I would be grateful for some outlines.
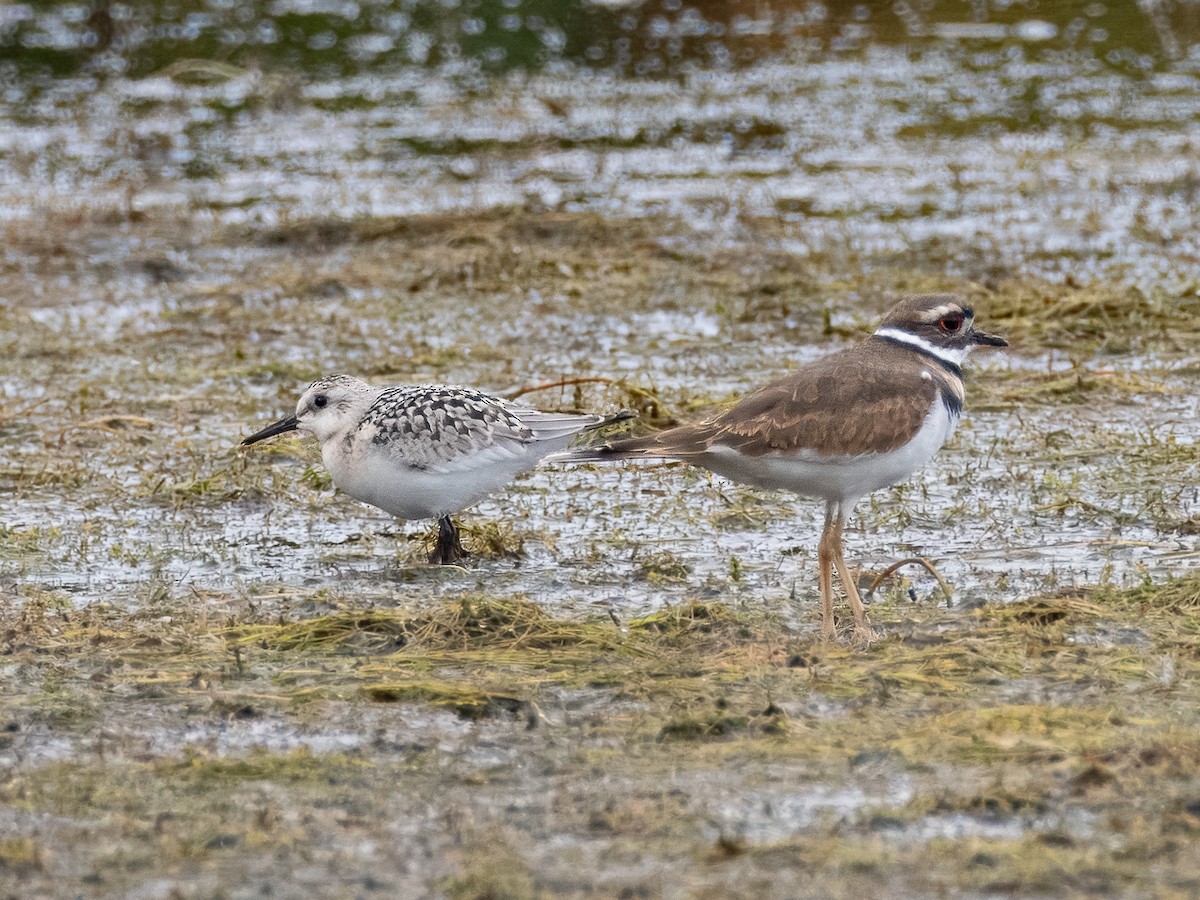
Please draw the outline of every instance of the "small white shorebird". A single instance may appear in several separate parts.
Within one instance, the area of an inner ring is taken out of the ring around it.
[[[440,531],[431,561],[449,564],[465,556],[451,515],[475,503],[534,466],[546,455],[567,449],[574,435],[630,416],[627,412],[608,418],[599,415],[545,412],[466,388],[433,384],[373,386],[353,376],[335,373],[311,384],[299,399],[295,413],[243,439],[244,446],[296,429],[313,434],[320,442],[323,462],[335,485],[345,493],[403,519],[437,518]]]
[[[868,643],[873,637],[862,601],[844,560],[843,531],[845,520],[856,502],[869,492],[899,482],[928,462],[951,436],[961,416],[964,394],[961,365],[976,346],[1006,347],[1004,338],[974,330],[972,309],[952,295],[924,295],[895,304],[872,335],[857,345],[805,365],[749,395],[731,409],[705,422],[675,427],[650,436],[622,439],[569,453],[566,460],[599,460],[674,458],[700,466],[733,480],[826,500],[825,520],[818,553],[823,639],[835,638],[831,571],[836,566],[855,620],[855,639]]]

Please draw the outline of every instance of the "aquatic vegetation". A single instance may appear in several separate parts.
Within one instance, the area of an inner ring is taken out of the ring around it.
[[[797,4],[794,9],[574,3],[391,4],[57,4],[33,0],[0,13],[7,89],[0,143],[0,393],[0,894],[19,896],[257,893],[364,896],[689,896],[1192,895],[1200,882],[1197,689],[1198,355],[1194,18],[1182,4]],[[866,652],[813,641],[813,544],[820,504],[740,488],[683,467],[539,468],[465,517],[474,559],[444,571],[424,565],[426,530],[394,522],[335,491],[311,441],[285,440],[251,457],[236,444],[316,378],[339,370],[382,381],[458,382],[559,410],[634,410],[642,430],[700,417],[803,361],[858,339],[902,292],[958,291],[1015,347],[1008,357],[969,368],[966,416],[953,441],[925,471],[860,505],[846,542],[864,588],[898,559],[929,557],[954,593],[915,565],[887,577],[870,597],[872,618],[888,635]]]
[[[291,859],[326,817],[298,817],[298,809],[334,801],[350,833],[371,841],[399,815],[416,817],[433,841],[493,842],[492,828],[511,828],[509,789],[536,790],[540,769],[568,782],[602,767],[604,801],[579,780],[577,803],[550,813],[551,797],[523,805],[535,831],[549,814],[561,839],[622,855],[637,841],[665,842],[707,857],[694,883],[712,887],[748,864],[778,866],[781,878],[835,879],[851,859],[864,878],[884,865],[907,884],[1042,884],[1068,870],[1138,888],[1148,876],[1129,861],[1185,852],[1200,837],[1190,803],[1200,723],[1178,716],[1200,682],[1195,623],[1182,613],[1198,605],[1200,582],[1195,577],[955,611],[888,600],[872,612],[891,635],[866,652],[816,643],[773,617],[715,602],[674,607],[622,624],[604,616],[558,618],[523,599],[476,594],[421,609],[352,609],[280,619],[241,599],[209,597],[186,617],[136,616],[110,608],[72,611],[36,596],[0,625],[21,680],[7,696],[8,729],[0,753],[22,755],[0,790],[4,803],[34,814],[51,808],[66,821],[111,815],[130,805],[156,810],[156,822],[135,818],[113,833],[113,855],[89,863],[34,836],[12,838],[0,851],[22,877],[91,871],[111,885],[128,883],[118,860],[138,847],[148,826],[170,837],[156,852],[187,866],[223,858],[251,845]],[[101,753],[41,760],[46,722],[83,748],[96,724],[120,714],[135,697],[143,720],[136,733],[108,738]],[[457,828],[416,808],[434,792],[457,792],[456,783],[474,792],[478,821]],[[461,757],[449,748],[459,721],[486,729],[508,749]],[[542,854],[525,850],[517,869],[536,887],[553,877]],[[730,805],[763,790],[775,798],[762,813],[740,820]],[[693,780],[682,809],[663,789],[682,770]],[[250,739],[243,753],[216,752],[211,740],[223,733]],[[1105,817],[1119,796],[1135,817]],[[714,838],[704,819],[737,823]],[[454,877],[459,885],[485,876],[467,866]],[[840,785],[843,799],[823,799],[823,785]],[[89,715],[62,719],[66,701]],[[1189,876],[1186,864],[1168,877],[1181,886]]]

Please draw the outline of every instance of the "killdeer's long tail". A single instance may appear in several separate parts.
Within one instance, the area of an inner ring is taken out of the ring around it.
[[[705,452],[708,448],[713,430],[711,425],[704,423],[695,425],[684,425],[646,436],[617,439],[589,446],[574,449],[557,458],[561,461],[616,461],[630,459],[685,459]]]

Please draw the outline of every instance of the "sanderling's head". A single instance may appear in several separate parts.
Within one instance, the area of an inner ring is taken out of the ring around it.
[[[371,387],[360,379],[348,375],[334,374],[313,382],[300,397],[295,413],[268,426],[244,439],[241,444],[249,445],[273,436],[294,430],[308,431],[322,442],[345,427],[347,416],[353,414],[364,398],[370,395]]]

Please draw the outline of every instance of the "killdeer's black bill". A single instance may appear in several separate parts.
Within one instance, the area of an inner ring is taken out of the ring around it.
[[[983,346],[1004,347],[1008,347],[1008,341],[1004,338],[1000,336],[983,332],[972,331],[972,339],[975,344]]]
[[[298,418],[293,414],[270,425],[244,439],[240,444],[247,446],[271,437],[298,429]]]

